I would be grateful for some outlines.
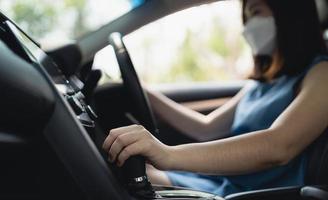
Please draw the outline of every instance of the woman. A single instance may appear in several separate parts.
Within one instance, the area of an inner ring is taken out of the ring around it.
[[[214,193],[223,196],[232,193],[263,188],[304,184],[304,178],[307,161],[306,149],[324,130],[328,124],[328,65],[325,45],[320,31],[317,13],[314,1],[304,0],[293,1],[279,0],[243,0],[243,18],[245,26],[244,36],[249,43],[253,51],[255,64],[253,76],[254,83],[246,87],[228,103],[207,116],[189,110],[173,102],[160,94],[150,92],[149,97],[156,113],[181,131],[203,141],[221,137],[226,138],[214,141],[174,146],[168,146],[155,139],[150,133],[141,126],[130,126],[111,130],[102,147],[109,153],[109,161],[116,162],[120,167],[130,155],[142,154],[155,167],[147,172],[152,183],[189,187]],[[185,172],[171,172],[176,171],[187,171]]]

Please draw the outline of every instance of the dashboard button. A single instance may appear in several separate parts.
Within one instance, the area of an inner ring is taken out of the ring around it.
[[[88,105],[89,106],[85,106],[87,107],[85,108],[87,113],[88,113],[91,119],[96,120],[98,117],[91,107]]]
[[[76,115],[80,115],[84,111],[83,107],[79,101],[80,100],[78,100],[74,97],[70,96],[66,96],[66,98],[70,105],[74,111]]]

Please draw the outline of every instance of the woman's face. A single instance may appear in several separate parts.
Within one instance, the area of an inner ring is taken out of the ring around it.
[[[247,0],[246,2],[245,9],[245,13],[246,21],[247,21],[251,18],[256,16],[257,17],[266,17],[273,16],[272,10],[270,8],[265,1],[266,0]]]

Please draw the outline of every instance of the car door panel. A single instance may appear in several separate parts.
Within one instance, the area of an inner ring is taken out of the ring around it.
[[[206,114],[212,111],[221,106],[231,99],[234,95],[238,93],[243,86],[245,85],[246,81],[234,81],[236,82],[222,83],[203,83],[199,84],[195,83],[181,85],[177,84],[164,85],[156,87],[153,89],[160,91],[169,98],[189,108],[202,113]]]
[[[245,81],[235,81],[237,82],[225,83],[209,83],[181,85],[176,84],[174,85],[164,85],[156,87],[154,89],[161,92],[169,98],[175,101],[180,104],[203,114],[207,114],[218,108],[223,105],[228,101],[236,94],[237,94],[246,83]],[[159,117],[157,117],[158,126],[160,131],[159,139],[163,142],[170,145],[175,145],[185,143],[197,142],[196,140],[182,133],[163,120]]]

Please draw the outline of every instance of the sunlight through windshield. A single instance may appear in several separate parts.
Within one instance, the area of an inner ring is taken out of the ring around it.
[[[19,24],[21,28],[41,43],[43,48],[48,49],[62,45],[82,36],[87,33],[96,29],[105,24],[126,13],[132,9],[144,3],[144,0],[67,0],[14,0],[0,0],[0,8],[3,13]]]

